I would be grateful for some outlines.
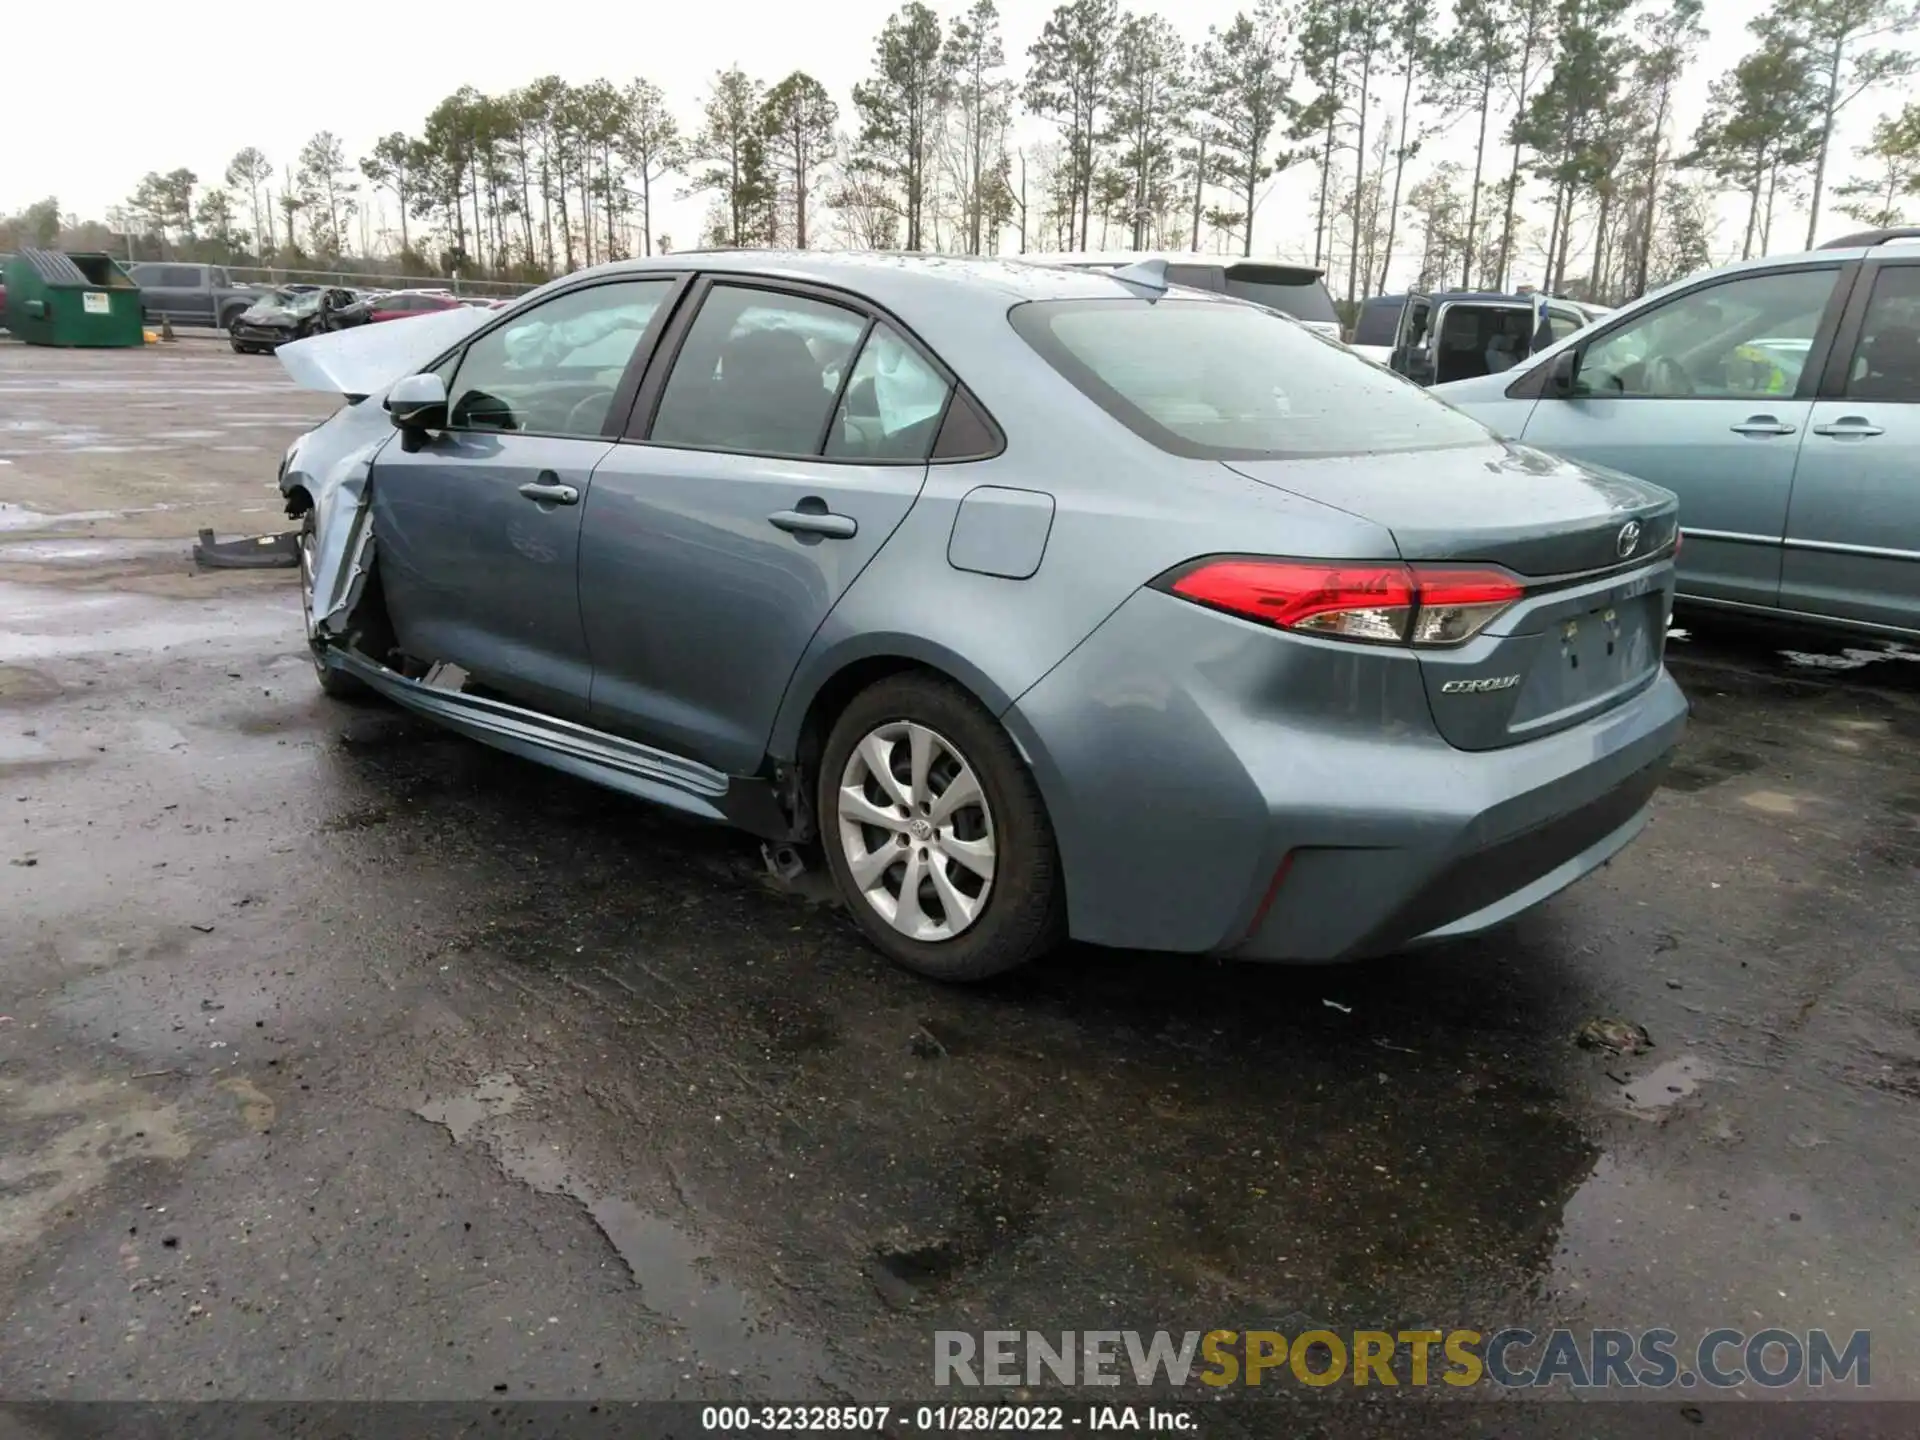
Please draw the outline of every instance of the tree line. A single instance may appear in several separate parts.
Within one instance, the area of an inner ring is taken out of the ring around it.
[[[947,15],[911,0],[886,20],[845,106],[804,70],[768,82],[733,67],[713,75],[696,115],[681,117],[653,81],[569,83],[550,75],[502,96],[463,87],[432,108],[417,134],[393,132],[356,157],[326,130],[281,164],[247,146],[210,180],[186,168],[144,176],[112,228],[168,253],[296,265],[388,253],[411,272],[529,280],[673,246],[654,224],[654,201],[671,193],[708,202],[697,245],[892,248],[970,253],[1105,248],[1178,248],[1251,254],[1260,207],[1283,171],[1310,175],[1311,260],[1350,303],[1410,273],[1420,285],[1502,289],[1529,277],[1551,290],[1614,302],[1709,263],[1722,202],[1737,198],[1742,258],[1790,241],[1775,221],[1804,211],[1810,247],[1831,209],[1873,227],[1905,221],[1920,198],[1920,103],[1886,111],[1850,157],[1834,155],[1837,123],[1867,97],[1894,93],[1920,66],[1903,42],[1920,24],[1916,0],[1777,0],[1748,26],[1746,52],[1712,81],[1705,114],[1683,135],[1675,97],[1708,50],[1700,0],[1261,0],[1193,43],[1162,15],[1126,11],[1117,0],[1065,0],[1017,66],[1009,62],[993,0]],[[1426,163],[1442,135],[1460,158]]]

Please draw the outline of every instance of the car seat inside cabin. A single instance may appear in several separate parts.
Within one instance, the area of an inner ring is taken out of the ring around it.
[[[1530,354],[1531,316],[1523,311],[1455,305],[1446,308],[1434,348],[1434,384],[1503,372]]]

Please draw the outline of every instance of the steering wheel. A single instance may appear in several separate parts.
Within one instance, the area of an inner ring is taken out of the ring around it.
[[[589,395],[572,406],[568,413],[564,427],[567,434],[580,434],[585,427],[596,434],[604,423],[611,395]],[[593,412],[597,407],[598,415]]]
[[[1647,360],[1645,371],[1645,388],[1651,394],[1658,396],[1690,396],[1696,393],[1691,378],[1685,368],[1671,357],[1660,356]]]

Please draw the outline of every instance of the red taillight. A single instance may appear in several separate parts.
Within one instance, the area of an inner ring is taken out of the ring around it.
[[[1524,594],[1524,586],[1503,571],[1478,567],[1440,567],[1234,558],[1203,562],[1173,577],[1166,588],[1184,598],[1246,618],[1295,631],[1334,638],[1390,644],[1448,645],[1471,638]]]
[[[1683,537],[1683,532],[1676,527],[1674,539],[1673,556],[1677,562],[1681,549]]]

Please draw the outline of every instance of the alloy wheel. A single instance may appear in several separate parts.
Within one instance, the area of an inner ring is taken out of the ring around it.
[[[855,888],[892,929],[913,940],[930,943],[951,939],[966,931],[983,912],[991,891],[996,865],[994,820],[978,775],[955,745],[927,726],[898,719],[870,731],[849,753],[836,795],[838,837]]]

